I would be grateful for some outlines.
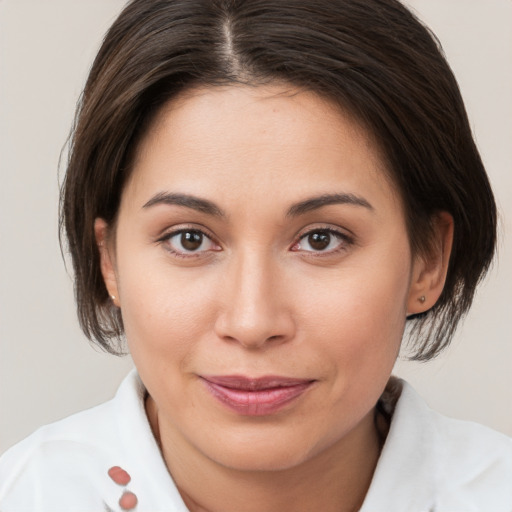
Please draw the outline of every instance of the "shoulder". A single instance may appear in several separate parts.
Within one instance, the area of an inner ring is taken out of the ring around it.
[[[364,510],[372,511],[389,510],[399,511],[422,510],[478,512],[502,512],[512,510],[512,439],[491,429],[475,423],[448,418],[432,410],[410,385],[401,380],[401,390],[392,418],[390,430],[370,488]],[[386,503],[386,508],[382,509],[382,503]]]
[[[131,373],[123,383],[115,398],[102,404],[74,414],[61,420],[41,427],[29,436],[9,449],[0,458],[0,472],[13,465],[19,465],[23,461],[30,458],[32,454],[45,449],[49,446],[56,446],[60,444],[70,446],[78,446],[103,448],[111,446],[112,437],[115,439],[116,421],[119,395],[126,386],[128,380],[131,380]]]
[[[80,510],[81,502],[85,510],[93,508],[104,509],[107,502],[112,500],[115,505],[120,497],[119,488],[107,478],[108,468],[121,464],[123,451],[119,433],[119,409],[123,408],[123,414],[131,414],[129,409],[136,409],[138,398],[134,392],[136,385],[136,374],[130,374],[121,387],[115,399],[93,408],[40,428],[27,438],[11,448],[0,458],[0,509],[5,511],[30,510],[61,510],[61,506],[68,510],[72,503],[74,510]],[[130,399],[133,403],[131,407],[119,403]]]
[[[473,422],[451,419],[431,410],[433,431],[432,437],[434,454],[438,461],[438,500],[445,510],[450,510],[460,503],[467,504],[467,510],[497,511],[512,510],[512,439],[485,426]]]
[[[403,390],[397,408],[397,422],[404,423],[405,430],[412,427],[414,436],[414,431],[421,434],[434,459],[438,462],[438,467],[441,475],[446,475],[447,486],[453,488],[457,483],[479,475],[496,483],[503,482],[512,492],[512,438],[483,425],[474,422],[450,418],[431,409],[409,384],[403,381]]]

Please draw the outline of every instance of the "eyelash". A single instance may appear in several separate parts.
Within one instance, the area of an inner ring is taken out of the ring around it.
[[[329,226],[324,226],[322,227],[316,227],[305,232],[300,235],[297,242],[293,243],[292,249],[313,234],[318,233],[327,234],[336,237],[339,241],[339,246],[334,249],[327,251],[302,251],[309,257],[327,257],[347,250],[350,246],[354,245],[355,241],[354,237],[349,235],[345,232],[336,229]]]
[[[194,233],[199,234],[203,237],[211,241],[211,243],[218,245],[214,238],[209,234],[202,230],[196,227],[184,227],[172,231],[165,234],[156,241],[161,244],[166,244],[165,249],[169,252],[175,257],[187,259],[192,258],[196,258],[204,256],[204,251],[192,252],[181,252],[173,249],[169,243],[171,239],[184,233]],[[202,239],[202,244],[204,241]]]
[[[326,257],[346,250],[355,243],[354,238],[346,233],[331,227],[317,227],[309,230],[299,235],[297,241],[293,243],[291,250],[295,252],[299,252],[299,250],[293,248],[298,246],[302,241],[313,234],[318,233],[328,234],[337,238],[340,242],[340,246],[332,250],[326,251],[318,250],[320,251],[301,251],[309,257]],[[196,233],[209,240],[214,244],[218,245],[213,236],[196,227],[184,227],[173,231],[168,232],[157,240],[158,243],[163,244],[167,243],[165,249],[175,257],[188,259],[193,258],[204,257],[204,253],[211,251],[185,252],[181,252],[173,249],[169,243],[171,239],[185,233]],[[217,252],[222,249],[213,251]]]

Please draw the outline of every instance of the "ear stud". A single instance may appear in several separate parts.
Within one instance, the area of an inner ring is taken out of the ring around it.
[[[420,296],[418,300],[423,304],[426,300],[426,298],[423,294],[422,296]]]

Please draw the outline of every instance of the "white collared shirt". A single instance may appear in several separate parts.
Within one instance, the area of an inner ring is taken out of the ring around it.
[[[137,512],[188,512],[168,471],[152,433],[144,409],[145,390],[135,370],[126,377],[113,400],[42,428],[6,452],[0,459],[0,511],[4,512],[119,511],[119,498],[126,489],[134,492],[138,499]],[[409,385],[405,382],[392,418],[390,429],[361,512],[512,512],[512,439],[477,424],[447,418],[431,410]],[[120,466],[132,476],[127,488],[116,484],[109,478],[107,470],[113,466]]]

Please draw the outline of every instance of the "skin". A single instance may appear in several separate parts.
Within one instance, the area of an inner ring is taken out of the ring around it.
[[[351,511],[359,509],[372,479],[380,449],[374,421],[374,407],[388,380],[398,352],[407,315],[429,309],[441,294],[450,250],[452,224],[448,214],[438,216],[436,250],[428,258],[411,255],[400,198],[387,177],[378,147],[355,120],[315,94],[277,85],[262,87],[237,86],[191,90],[165,105],[139,146],[131,177],[124,190],[115,231],[99,218],[95,226],[106,287],[122,312],[129,349],[149,395],[145,409],[169,469],[189,509],[195,512]],[[218,402],[206,388],[200,376],[237,374],[252,377],[275,375],[314,380],[308,391],[276,413],[257,417],[239,415]],[[189,206],[161,202],[162,194],[183,194],[212,202],[218,212],[205,212]],[[179,229],[205,232],[198,250],[185,251]],[[297,203],[338,193],[345,201],[299,209]],[[314,245],[310,233],[330,242],[324,249]]]

